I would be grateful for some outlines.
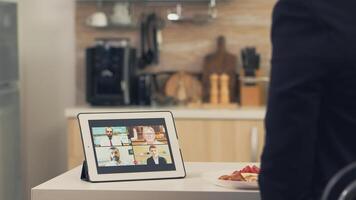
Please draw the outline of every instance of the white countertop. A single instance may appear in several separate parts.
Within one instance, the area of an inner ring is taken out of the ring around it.
[[[99,199],[104,200],[120,199],[131,200],[183,200],[199,199],[210,200],[222,199],[227,200],[231,199],[238,200],[259,200],[259,190],[242,190],[230,189],[217,186],[207,181],[203,178],[203,174],[210,171],[229,170],[233,171],[244,167],[247,163],[186,163],[187,176],[183,179],[174,179],[160,180],[119,182],[99,183],[91,183],[80,180],[81,167],[78,167],[48,181],[32,189],[31,200],[60,200],[64,199],[69,200],[95,200]]]
[[[266,112],[265,107],[238,108],[234,109],[207,109],[197,108],[175,107],[95,107],[84,106],[80,107],[76,107],[68,108],[65,111],[65,117],[70,118],[76,117],[78,113],[85,112],[119,112],[142,111],[171,111],[176,119],[222,119],[231,120],[235,119],[248,120],[263,120]]]

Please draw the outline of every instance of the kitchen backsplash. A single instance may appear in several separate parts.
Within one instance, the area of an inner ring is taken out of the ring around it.
[[[150,67],[150,71],[176,71],[181,70],[195,72],[201,72],[203,59],[208,53],[215,51],[216,45],[216,38],[220,35],[224,35],[226,39],[227,48],[229,52],[236,55],[240,58],[240,50],[247,46],[255,46],[261,55],[261,65],[263,73],[268,75],[271,55],[270,32],[272,10],[276,0],[229,0],[217,4],[218,14],[218,18],[207,24],[203,25],[197,25],[189,23],[181,24],[172,23],[167,21],[165,27],[162,32],[163,40],[160,51],[160,61],[159,65]],[[98,10],[96,2],[77,2],[76,7],[76,70],[77,90],[76,103],[80,105],[85,104],[85,49],[93,44],[94,38],[113,37],[117,37],[130,38],[132,46],[139,47],[140,37],[139,28],[135,29],[115,28],[107,28],[99,29],[86,26],[85,22],[88,16]],[[166,17],[168,9],[175,10],[174,4],[161,5],[151,3],[145,6],[141,4],[134,4],[133,9],[134,20],[143,12],[149,12],[154,11],[163,17]],[[183,12],[187,13],[196,12],[205,12],[208,5],[200,4],[187,5],[183,4]],[[100,9],[108,14],[112,14],[113,3],[104,3]]]

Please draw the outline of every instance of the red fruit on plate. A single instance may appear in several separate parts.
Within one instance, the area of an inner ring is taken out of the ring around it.
[[[252,168],[250,166],[246,166],[241,172],[244,173],[252,173],[251,170],[252,172]]]
[[[254,165],[252,167],[252,173],[256,173],[259,174],[260,172],[260,168]]]

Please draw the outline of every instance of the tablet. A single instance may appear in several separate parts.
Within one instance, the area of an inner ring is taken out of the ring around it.
[[[106,113],[81,113],[77,115],[79,122],[85,156],[88,168],[89,181],[95,182],[135,180],[154,179],[177,178],[182,178],[186,176],[184,165],[179,147],[177,134],[172,113],[168,111],[161,111],[157,112],[128,112]]]

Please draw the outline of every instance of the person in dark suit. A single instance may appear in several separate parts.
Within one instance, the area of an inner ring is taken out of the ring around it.
[[[315,200],[319,199],[327,183],[334,174],[347,165],[356,160],[356,59],[356,0],[279,0],[275,6],[273,13],[272,34],[272,68],[266,119],[265,118],[266,132],[265,145],[261,160],[261,173],[259,177],[259,182],[262,200]]]
[[[160,166],[162,165],[166,165],[167,163],[166,159],[164,157],[160,157],[156,146],[154,145],[150,145],[149,150],[149,151],[151,155],[152,156],[147,159],[147,165],[150,166],[160,165]]]

